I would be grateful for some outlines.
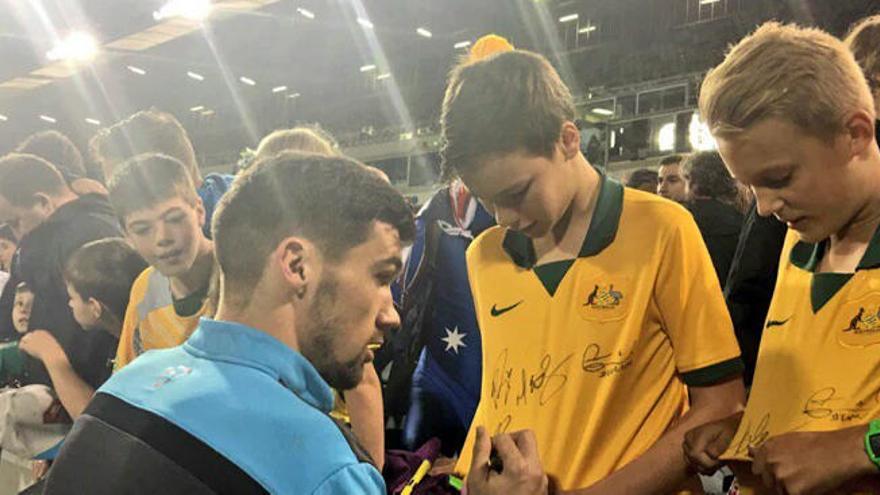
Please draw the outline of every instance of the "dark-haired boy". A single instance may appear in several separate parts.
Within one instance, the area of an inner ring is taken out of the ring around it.
[[[136,279],[148,266],[141,256],[126,242],[120,238],[109,238],[88,243],[75,252],[67,263],[64,276],[70,298],[69,304],[76,320],[86,330],[102,330],[117,338],[121,335],[125,315],[131,289]]]
[[[115,370],[121,369],[147,350],[172,347],[183,343],[197,326],[199,318],[209,312],[208,290],[213,269],[213,244],[204,234],[205,212],[188,172],[178,160],[165,155],[149,154],[139,156],[121,165],[115,172],[108,185],[111,202],[124,228],[126,237],[134,248],[150,265],[137,279],[132,287],[115,361]]]
[[[713,267],[692,217],[683,207],[645,192],[625,188],[592,168],[581,152],[572,96],[545,58],[525,51],[513,51],[459,67],[453,72],[443,105],[444,161],[495,216],[499,227],[488,229],[468,249],[469,276],[483,342],[483,392],[458,469],[468,470],[476,426],[484,426],[493,432],[534,429],[541,460],[558,489],[603,493],[668,493],[682,486],[690,476],[680,448],[686,430],[741,409],[744,398],[738,349]]]
[[[109,183],[117,168],[126,161],[141,154],[156,153],[167,155],[181,162],[189,174],[205,211],[205,221],[203,228],[205,235],[210,238],[211,219],[217,203],[230,186],[233,179],[233,175],[212,173],[205,176],[201,173],[194,149],[185,128],[172,114],[152,108],[148,110],[138,112],[119,122],[98,132],[89,142],[89,150],[93,161],[99,164],[105,179]]]

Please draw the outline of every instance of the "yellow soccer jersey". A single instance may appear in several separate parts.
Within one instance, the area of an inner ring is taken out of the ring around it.
[[[116,371],[127,365],[145,351],[172,347],[182,344],[196,328],[200,317],[206,314],[208,310],[207,290],[200,291],[181,300],[174,300],[171,293],[170,280],[152,267],[148,267],[135,281],[132,287],[115,360],[114,369]]]
[[[654,195],[622,187],[619,183],[603,177],[595,211],[578,259],[533,267],[535,256],[531,241],[521,234],[498,227],[489,230],[471,244],[467,257],[471,285],[482,335],[483,362],[482,397],[456,469],[464,474],[469,467],[476,426],[485,425],[490,433],[534,429],[544,467],[563,490],[590,486],[648,450],[688,408],[687,385],[707,385],[742,372],[740,353],[712,263],[692,216],[683,207]]]
[[[825,249],[824,243],[814,244],[799,242],[796,232],[789,232],[783,249],[778,278],[762,337],[753,384],[743,419],[725,458],[749,461],[749,447],[759,445],[768,438],[784,433],[799,431],[830,431],[867,423],[880,415],[880,325],[880,230],[877,231],[854,274],[813,273]],[[740,479],[745,494],[758,487],[747,479]]]

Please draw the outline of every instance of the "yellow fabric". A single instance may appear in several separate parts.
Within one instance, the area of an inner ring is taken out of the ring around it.
[[[209,303],[207,298],[198,311],[193,315],[184,317],[176,314],[170,292],[169,280],[150,266],[134,281],[120,337],[114,365],[114,371],[121,369],[141,354],[149,350],[173,347],[182,344],[192,333],[198,324],[199,318],[207,313]]]
[[[330,415],[336,419],[344,422],[347,424],[351,424],[351,419],[342,393],[334,389],[334,406],[330,413]]]
[[[469,469],[476,425],[485,425],[490,433],[534,429],[544,467],[565,490],[590,486],[644,453],[687,410],[688,396],[681,374],[737,359],[740,354],[713,266],[692,216],[680,206],[651,194],[626,188],[617,233],[610,245],[594,256],[577,258],[551,297],[533,271],[517,267],[502,248],[504,228],[491,228],[471,244],[467,256],[470,280],[483,342],[482,397],[456,469],[463,474]],[[506,308],[520,301],[518,306],[494,317],[491,308]]]
[[[766,439],[783,433],[799,431],[830,431],[867,423],[880,415],[880,326],[880,272],[876,268],[860,270],[815,314],[811,302],[812,273],[789,262],[791,251],[798,239],[797,234],[790,230],[783,250],[775,292],[768,312],[767,321],[773,324],[763,332],[753,384],[742,422],[729,449],[723,456],[727,459],[750,460],[748,447],[760,445]],[[753,486],[744,485],[745,493],[752,493]]]

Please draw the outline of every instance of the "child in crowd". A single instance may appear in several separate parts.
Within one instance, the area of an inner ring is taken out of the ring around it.
[[[189,173],[180,161],[167,155],[145,154],[126,162],[116,170],[108,185],[111,201],[129,242],[150,265],[134,280],[120,335],[114,369],[119,370],[147,350],[173,347],[183,343],[194,330],[200,317],[209,314],[208,290],[214,266],[212,241],[203,234],[206,213]]]
[[[34,297],[33,293],[25,282],[20,282],[15,289],[15,294],[13,310],[13,322],[15,329],[19,334],[25,334],[28,330],[28,326],[31,310],[33,305]]]
[[[24,357],[18,348],[18,340],[0,345],[0,383],[4,386],[18,386],[24,371]],[[34,299],[34,295],[25,282],[20,282],[15,288],[14,304],[12,311],[13,326],[20,337],[27,332]]]
[[[141,256],[121,238],[108,238],[86,244],[73,254],[65,269],[65,280],[70,298],[69,304],[76,320],[84,330],[103,330],[117,338],[120,336],[132,286],[137,278],[148,266]]]
[[[154,108],[138,112],[119,122],[98,132],[89,142],[89,149],[92,161],[100,165],[105,181],[109,183],[115,171],[126,161],[144,153],[160,153],[176,159],[183,165],[190,176],[205,213],[204,232],[207,237],[211,237],[210,230],[211,220],[215,206],[231,185],[234,175],[211,173],[203,176],[197,160],[195,151],[186,130],[173,115]]]

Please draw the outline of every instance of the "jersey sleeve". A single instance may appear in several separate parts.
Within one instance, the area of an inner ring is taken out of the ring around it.
[[[360,463],[346,466],[336,471],[320,484],[311,494],[316,495],[357,494],[370,495],[385,495],[386,491],[384,481],[378,471],[371,465],[364,463]]]
[[[725,304],[718,279],[701,235],[692,217],[683,210],[675,218],[675,223],[666,237],[654,293],[665,330],[673,347],[676,367],[686,384],[690,386],[706,386],[743,372],[743,365],[729,314]]]

